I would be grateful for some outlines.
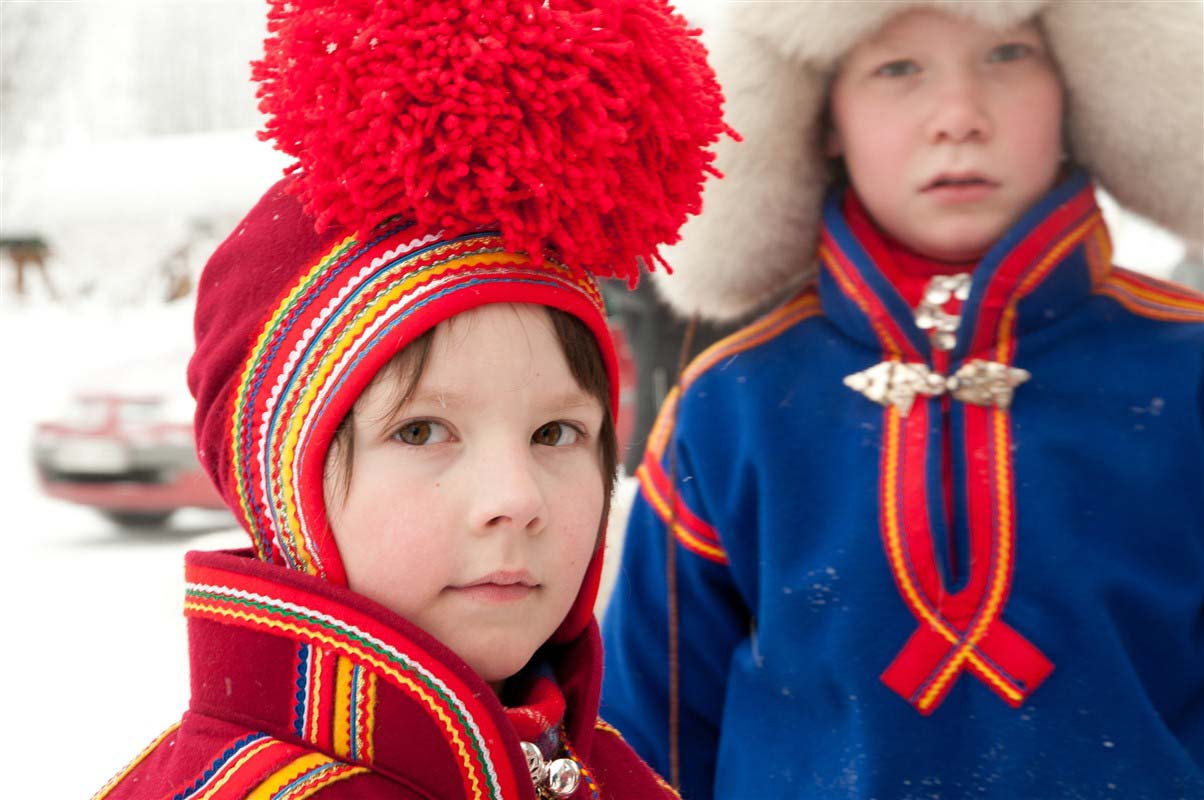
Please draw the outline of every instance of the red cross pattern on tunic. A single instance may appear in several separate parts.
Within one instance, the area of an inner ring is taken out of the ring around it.
[[[904,601],[920,624],[882,675],[883,682],[926,716],[938,707],[960,675],[968,670],[1015,708],[1052,672],[1053,665],[1040,651],[1001,619],[1010,588],[1015,548],[1015,519],[1011,486],[1010,440],[1007,410],[964,405],[967,458],[979,462],[967,464],[970,538],[970,573],[964,586],[951,595],[944,586],[934,551],[926,500],[927,452],[930,404],[917,404],[905,418],[895,408],[887,409],[880,492],[882,539],[893,577]]]

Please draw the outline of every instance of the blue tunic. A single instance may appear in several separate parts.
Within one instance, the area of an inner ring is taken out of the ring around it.
[[[702,354],[667,401],[650,439],[626,540],[622,570],[604,622],[606,666],[602,715],[661,773],[669,774],[666,541],[676,552],[682,790],[687,800],[711,798],[1204,798],[1204,296],[1111,266],[1110,243],[1088,178],[1078,174],[1056,188],[1003,237],[974,271],[948,372],[984,360],[1029,372],[1008,406],[971,402],[918,392],[910,409],[877,403],[844,384],[844,378],[886,361],[936,368],[928,336],[844,219],[838,194],[825,205],[818,285]]]

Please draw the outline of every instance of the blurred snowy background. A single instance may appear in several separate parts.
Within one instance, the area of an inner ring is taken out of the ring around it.
[[[241,547],[245,541],[223,512],[178,513],[168,526],[137,531],[119,528],[89,510],[42,496],[30,460],[33,423],[50,415],[81,385],[119,383],[127,366],[163,353],[188,351],[195,280],[206,257],[284,168],[284,159],[254,137],[258,119],[248,68],[263,39],[265,5],[257,0],[83,0],[75,2],[0,1],[0,239],[40,253],[42,269],[27,264],[19,292],[13,246],[0,253],[0,493],[9,558],[2,590],[4,631],[2,753],[11,797],[86,798],[182,711],[187,702],[186,647],[181,609],[182,553],[189,548]],[[1120,262],[1166,278],[1183,255],[1177,241],[1109,207]],[[678,5],[705,26],[719,0],[684,0]],[[163,379],[183,387],[183,361]]]

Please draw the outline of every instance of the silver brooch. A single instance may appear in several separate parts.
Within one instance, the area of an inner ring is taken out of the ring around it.
[[[537,795],[544,800],[559,800],[570,797],[578,788],[581,776],[580,766],[571,758],[562,758],[546,761],[538,747],[532,743],[523,741],[521,746]]]
[[[893,361],[885,361],[844,378],[844,384],[875,402],[886,407],[894,406],[905,416],[909,413],[918,395],[933,397],[948,393],[955,399],[975,405],[1009,408],[1016,387],[1030,379],[1031,375],[1028,371],[996,362],[983,360],[974,360],[964,364],[951,376],[944,376],[929,369],[925,364]]]
[[[949,276],[939,275],[933,277],[926,286],[924,296],[915,311],[915,320],[917,328],[928,332],[933,347],[939,350],[946,351],[952,350],[956,343],[956,335],[961,319],[960,315],[949,314],[942,308],[952,297],[964,302],[969,296],[971,281],[970,273]]]

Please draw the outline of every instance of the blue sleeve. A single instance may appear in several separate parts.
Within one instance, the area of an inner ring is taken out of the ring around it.
[[[640,487],[629,518],[620,572],[603,623],[605,658],[602,716],[621,732],[637,753],[669,780],[669,647],[666,557],[669,523],[673,521],[679,617],[680,766],[682,795],[689,800],[709,800],[712,794],[727,682],[733,651],[748,634],[749,615],[731,574],[721,539],[705,517],[705,501],[690,490],[702,482],[695,481],[683,447],[679,446],[676,473],[678,516],[668,513],[669,466],[651,451],[639,471]]]

